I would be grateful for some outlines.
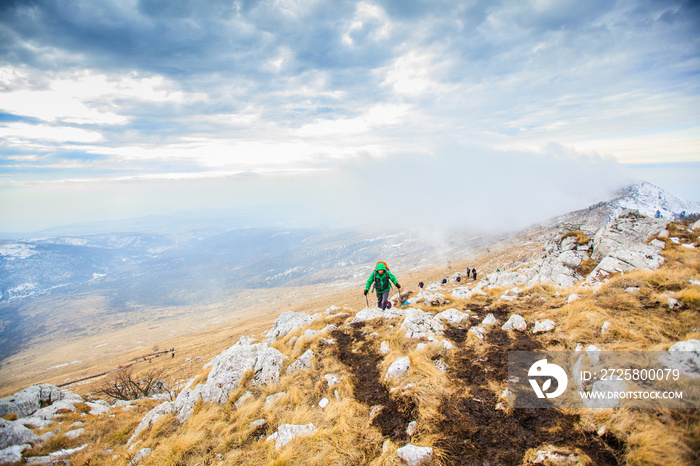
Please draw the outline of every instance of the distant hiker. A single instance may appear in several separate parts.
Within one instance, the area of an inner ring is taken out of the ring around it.
[[[373,284],[375,291],[377,294],[377,307],[383,310],[386,310],[392,281],[399,291],[401,287],[396,278],[389,270],[385,262],[378,262],[373,272],[371,273],[366,285],[364,292],[365,296],[369,293],[370,288]]]
[[[447,280],[445,277],[442,281],[442,283],[444,286],[447,282]]]
[[[466,269],[467,278],[470,278],[471,274],[471,269],[469,268]]]
[[[418,285],[420,289],[423,289],[424,285],[424,282],[420,281]]]
[[[473,268],[472,271],[472,275],[474,280],[478,279],[477,278],[477,272],[475,268]]]
[[[456,278],[456,282],[459,282],[457,283],[461,282],[461,276],[457,276]]]

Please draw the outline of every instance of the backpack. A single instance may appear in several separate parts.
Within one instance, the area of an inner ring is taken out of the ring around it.
[[[387,268],[386,273],[380,274],[375,270],[374,283],[375,292],[376,291],[387,289],[390,287],[389,282],[389,276]]]

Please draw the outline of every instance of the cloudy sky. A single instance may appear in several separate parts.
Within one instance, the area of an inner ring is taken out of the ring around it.
[[[695,1],[571,0],[473,1],[441,0],[326,1],[322,0],[5,0],[0,3],[0,231],[30,230],[78,221],[110,219],[205,208],[287,205],[322,222],[417,218],[433,213],[450,222],[474,225],[498,221],[520,225],[602,200],[615,188],[634,179],[645,179],[680,196],[700,202],[700,6]]]

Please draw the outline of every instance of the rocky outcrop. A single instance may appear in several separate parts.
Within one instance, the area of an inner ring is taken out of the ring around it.
[[[664,243],[660,241],[648,241],[664,230],[669,220],[644,217],[633,211],[627,211],[598,230],[592,240],[579,231],[568,231],[564,229],[544,247],[543,256],[530,265],[512,270],[495,272],[486,276],[479,285],[488,288],[499,287],[510,288],[518,286],[531,286],[541,283],[547,283],[568,288],[586,277],[586,284],[591,284],[613,272],[625,272],[635,269],[657,268],[664,262],[661,253]],[[591,260],[598,264],[587,277],[582,276],[579,268],[584,262]],[[504,294],[503,299],[515,299]]]
[[[668,220],[643,217],[635,212],[626,212],[600,230],[594,237],[592,259],[599,263],[585,281],[588,285],[612,273],[619,272],[626,272],[636,269],[655,269],[662,265],[664,260],[661,251],[662,247],[657,243],[652,244],[646,242],[662,232],[668,224]]]
[[[286,357],[276,349],[270,347],[265,343],[252,344],[252,339],[242,337],[240,341],[215,357],[206,367],[212,367],[205,383],[191,387],[193,380],[188,388],[182,390],[174,402],[167,402],[158,406],[146,415],[137,428],[129,443],[130,445],[137,438],[138,434],[162,416],[166,414],[175,414],[180,422],[185,422],[190,416],[197,401],[225,403],[233,391],[238,388],[246,373],[253,370],[253,385],[264,385],[278,382],[282,366]]]
[[[84,400],[79,396],[50,384],[34,385],[14,394],[10,397],[0,400],[0,417],[11,413],[15,414],[19,418],[27,417],[33,414],[41,408],[61,400],[75,400],[75,402],[81,402]]]
[[[30,430],[17,421],[10,421],[0,418],[0,449],[4,449],[11,446],[38,442],[39,437]]]
[[[281,314],[274,323],[272,328],[267,333],[268,341],[267,339],[268,344],[272,344],[278,339],[299,328],[305,327],[312,323],[315,319],[315,316],[300,312],[286,311]]]

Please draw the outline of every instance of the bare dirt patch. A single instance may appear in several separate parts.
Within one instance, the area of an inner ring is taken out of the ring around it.
[[[620,465],[625,449],[625,444],[610,434],[600,437],[596,433],[584,431],[580,426],[581,420],[579,414],[568,414],[556,409],[515,409],[510,412],[495,409],[498,402],[503,400],[488,386],[489,382],[501,385],[507,378],[507,351],[533,351],[542,349],[541,343],[529,335],[518,335],[513,337],[504,331],[496,329],[487,334],[486,342],[489,346],[485,354],[479,355],[471,348],[461,348],[450,361],[448,375],[453,383],[462,388],[465,395],[442,400],[439,409],[441,417],[433,426],[433,431],[440,439],[436,444],[444,453],[443,459],[448,464],[479,464],[502,465],[521,464],[528,449],[539,447],[546,444],[570,451],[582,450],[596,465]],[[463,346],[465,330],[451,326],[444,335],[459,346]]]
[[[379,429],[385,437],[389,437],[394,440],[407,440],[406,429],[409,423],[416,418],[416,406],[411,400],[391,397],[388,389],[381,382],[381,374],[379,369],[383,356],[378,352],[375,344],[366,341],[363,332],[364,323],[352,324],[347,334],[340,330],[334,330],[331,335],[337,340],[337,359],[347,366],[352,374],[353,392],[355,398],[369,407],[384,406],[374,418],[371,424]],[[359,341],[366,343],[358,346]]]

